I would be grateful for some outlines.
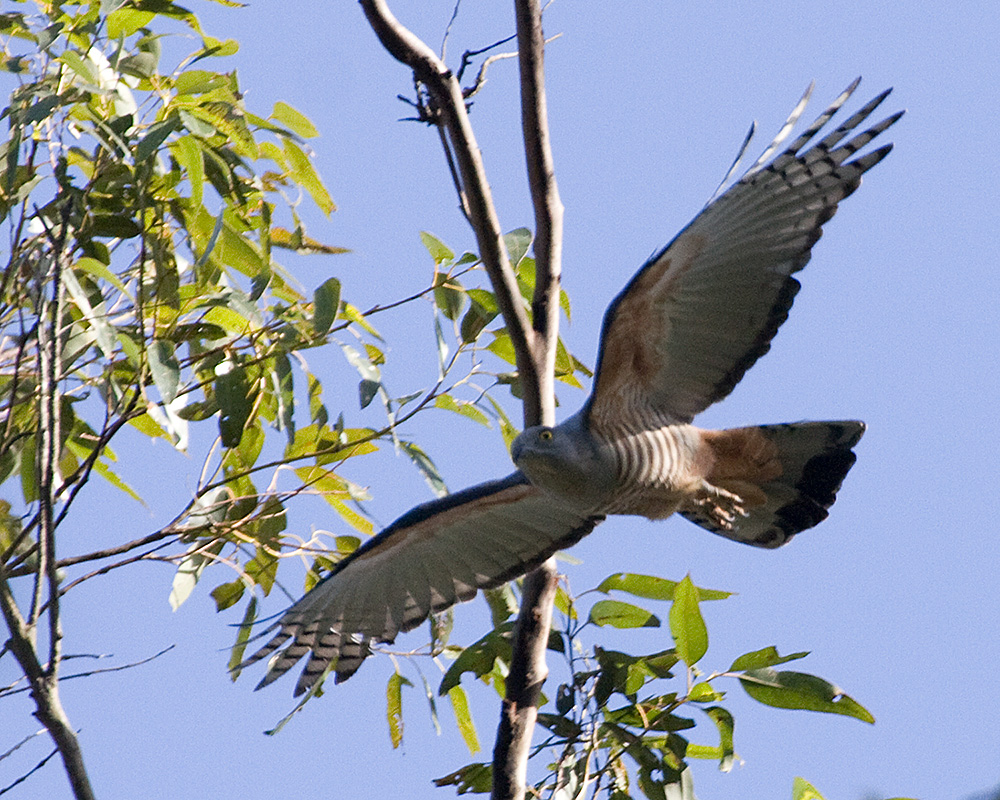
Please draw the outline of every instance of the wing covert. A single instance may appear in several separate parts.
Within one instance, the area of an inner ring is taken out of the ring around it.
[[[801,101],[776,139],[744,176],[709,204],[669,245],[649,259],[609,307],[604,319],[589,422],[595,426],[621,424],[621,416],[636,407],[646,408],[679,422],[690,422],[696,414],[727,395],[755,362],[769,349],[771,340],[786,318],[800,284],[792,275],[806,265],[823,224],[833,216],[839,203],[859,186],[863,174],[890,153],[891,143],[848,160],[902,116],[902,111],[858,133],[857,129],[890,93],[883,92],[810,148],[804,150],[857,87],[857,80],[770,164],[766,160],[786,137],[802,109]]]
[[[278,678],[309,652],[311,656],[295,688],[296,697],[311,688],[333,665],[338,683],[351,676],[370,653],[369,642],[392,642],[399,633],[415,628],[431,614],[472,598],[479,589],[494,587],[530,570],[557,550],[575,543],[604,518],[581,514],[531,485],[518,471],[505,479],[484,483],[446,497],[417,506],[337,564],[336,569],[282,615],[264,634],[277,631],[261,649],[242,663],[240,669],[273,654],[269,668],[258,689]]]

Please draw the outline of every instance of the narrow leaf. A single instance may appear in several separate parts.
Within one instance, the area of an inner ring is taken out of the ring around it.
[[[456,685],[447,693],[452,706],[458,726],[470,754],[474,754],[480,750],[477,734],[469,709],[466,695],[462,687]]]
[[[604,579],[596,590],[608,594],[611,590],[623,591],[638,597],[659,600],[673,600],[677,582],[654,576],[631,573],[615,573]],[[730,597],[734,593],[697,587],[698,601],[704,601],[724,599]]]
[[[401,746],[403,735],[403,723],[401,703],[402,699],[401,691],[403,676],[395,671],[390,677],[386,688],[387,707],[386,711],[390,737],[394,750]]]
[[[773,666],[802,658],[808,655],[808,651],[803,651],[780,657],[774,645],[757,651],[749,652],[738,657],[732,664],[728,671],[733,672],[747,670],[760,669]]]
[[[252,596],[248,604],[242,621],[238,629],[236,642],[231,651],[229,662],[229,668],[232,682],[236,680],[241,672],[237,667],[242,663],[244,654],[251,635],[253,622],[256,618],[257,598]]]
[[[708,632],[698,606],[698,591],[687,575],[677,586],[674,593],[674,600],[670,610],[669,617],[671,632],[675,641],[677,653],[689,667],[697,663],[708,649]]]
[[[764,704],[781,708],[808,710],[849,716],[871,724],[875,722],[874,717],[866,709],[836,686],[819,677],[803,673],[788,671],[779,672],[769,668],[746,671],[740,678],[744,690],[754,699]]]
[[[723,772],[729,772],[732,768],[735,754],[733,741],[734,727],[734,720],[730,712],[720,706],[716,706],[705,709],[706,714],[712,719],[720,733],[720,747],[721,753],[720,757],[719,770]]]
[[[174,345],[170,342],[162,340],[155,340],[148,349],[150,372],[154,382],[164,402],[170,404],[176,398],[180,379],[180,367],[174,353]]]
[[[608,625],[619,628],[659,627],[661,623],[657,617],[645,609],[625,602],[613,600],[601,600],[594,604],[590,611],[589,620],[600,626]]]
[[[420,236],[422,242],[437,266],[450,262],[454,259],[454,254],[452,250],[439,239],[431,233],[425,231],[421,231]]]
[[[320,133],[313,124],[305,115],[286,103],[279,101],[274,104],[270,118],[279,121],[295,133],[304,138],[316,138]]]
[[[329,278],[314,291],[314,314],[312,322],[314,332],[321,336],[328,332],[336,318],[340,306],[341,284],[337,278]]]
[[[198,581],[209,559],[200,553],[195,552],[188,555],[181,562],[173,580],[169,600],[172,610],[176,611],[190,595]]]

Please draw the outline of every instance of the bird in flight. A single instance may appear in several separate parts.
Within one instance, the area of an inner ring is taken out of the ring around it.
[[[739,156],[718,193],[682,232],[644,264],[605,312],[592,393],[580,411],[559,425],[528,427],[511,444],[515,473],[413,508],[336,565],[334,570],[260,635],[276,634],[239,668],[274,655],[258,689],[274,681],[307,654],[311,654],[293,692],[300,696],[333,670],[337,683],[351,676],[370,653],[370,643],[388,643],[436,613],[523,574],[587,534],[610,513],[661,519],[677,513],[714,533],[752,546],[776,548],[825,519],[843,479],[856,459],[852,450],[866,427],[859,421],[805,422],[716,430],[692,426],[695,415],[730,393],[748,369],[767,351],[801,284],[792,276],[806,265],[825,222],[861,183],[862,175],[889,154],[892,144],[858,153],[902,116],[902,111],[866,128],[860,127],[890,93],[888,89],[813,143],[858,85],[856,80],[806,129],[779,153],[809,100],[810,86],[771,145],[738,181],[729,184],[739,165]]]

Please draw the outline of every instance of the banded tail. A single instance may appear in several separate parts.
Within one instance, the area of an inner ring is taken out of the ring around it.
[[[736,518],[728,530],[718,525],[697,506],[688,502],[679,512],[695,524],[732,540],[764,548],[776,548],[788,542],[795,534],[812,527],[825,519],[844,478],[857,459],[852,450],[865,431],[864,423],[857,421],[802,422],[703,432],[703,436],[714,456],[714,463],[705,479],[711,484],[739,496],[747,516]]]

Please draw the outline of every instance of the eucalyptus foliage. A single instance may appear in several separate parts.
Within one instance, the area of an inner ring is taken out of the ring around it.
[[[517,433],[500,400],[520,393],[513,348],[474,253],[458,254],[430,233],[422,234],[431,275],[426,291],[384,307],[426,296],[432,302],[439,371],[424,388],[394,397],[381,377],[387,349],[371,320],[380,307],[363,312],[347,300],[336,277],[304,291],[278,260],[283,251],[329,257],[345,251],[309,236],[298,211],[307,202],[329,216],[336,206],[315,167],[308,142],[318,133],[305,114],[280,101],[268,111],[248,109],[236,74],[224,65],[238,43],[209,36],[192,12],[167,0],[43,2],[9,2],[0,17],[4,75],[12,89],[2,115],[9,133],[0,148],[0,226],[7,244],[0,287],[0,583],[9,628],[19,615],[25,624],[21,655],[32,647],[43,676],[57,684],[59,657],[46,659],[35,631],[58,638],[57,597],[94,573],[141,560],[153,552],[176,566],[169,599],[177,607],[210,575],[217,609],[246,604],[229,666],[239,664],[261,602],[276,584],[283,556],[306,554],[312,563],[304,590],[373,531],[362,505],[368,492],[349,478],[351,462],[388,445],[409,458],[438,494],[447,490],[432,461],[401,425],[415,414],[434,407],[498,429],[508,444]],[[597,601],[559,589],[560,622],[549,643],[564,661],[562,683],[548,687],[535,759],[548,765],[534,790],[542,797],[692,797],[690,759],[712,759],[727,771],[736,757],[733,716],[724,706],[726,687],[736,685],[765,705],[844,714],[872,723],[869,712],[835,686],[814,676],[777,668],[806,654],[780,655],[769,646],[707,671],[708,632],[699,605],[729,594],[650,576],[615,574],[596,587]],[[184,451],[196,435],[212,440],[192,500],[164,527],[114,548],[64,557],[57,535],[77,497],[95,475],[120,492],[123,506],[140,496],[118,473],[113,442],[126,427]],[[518,595],[512,587],[487,592],[494,628],[468,647],[451,642],[449,614],[432,619],[426,646],[407,656],[438,658],[445,674],[436,688],[397,655],[386,688],[386,720],[394,747],[403,741],[403,696],[420,690],[437,721],[436,697],[447,697],[470,752],[480,747],[466,688],[471,678],[503,693]],[[663,613],[635,601],[669,603],[666,620],[673,646],[641,655],[606,649],[599,644],[601,628],[660,627]],[[306,358],[307,350],[332,345],[357,373],[357,388],[330,402]],[[286,506],[305,492],[322,496],[336,516],[329,538],[287,530]],[[505,239],[526,307],[535,285],[530,231],[518,228]],[[489,765],[472,763],[437,781],[463,792],[489,790]],[[559,343],[556,378],[573,387],[591,373]],[[385,423],[376,428],[347,421],[372,404],[382,409]],[[795,798],[820,797],[804,780],[795,787]]]

